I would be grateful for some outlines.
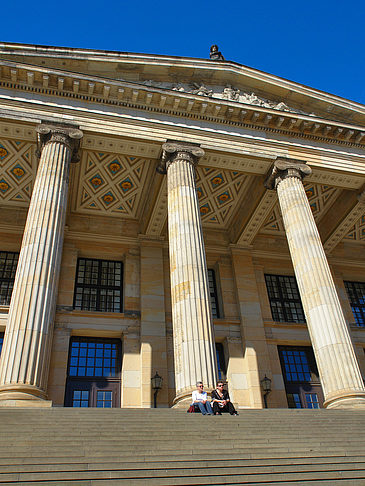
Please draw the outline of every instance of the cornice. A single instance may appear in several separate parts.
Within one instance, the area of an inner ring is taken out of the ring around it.
[[[254,249],[251,251],[252,257],[260,259],[269,259],[274,261],[277,260],[283,260],[291,262],[291,258],[289,253],[278,253],[277,251],[273,257],[273,251],[257,250]],[[337,265],[346,267],[350,267],[365,268],[365,260],[358,260],[344,259],[336,257],[332,257],[329,254],[328,259],[330,265]]]
[[[53,96],[127,108],[147,111],[250,129],[259,129],[278,134],[353,147],[365,148],[365,128],[361,126],[346,124],[317,117],[242,103],[161,88],[152,87],[130,82],[113,80],[98,77],[0,60],[1,73],[0,80],[0,87],[7,89],[38,93],[47,96]]]
[[[75,240],[81,240],[85,241],[85,240],[104,243],[107,242],[114,243],[122,245],[128,245],[135,246],[139,244],[139,240],[138,237],[128,237],[121,235],[111,235],[101,234],[86,232],[78,232],[70,230],[65,233],[65,242]]]
[[[159,67],[172,68],[177,72],[181,70],[188,70],[190,75],[192,70],[208,73],[209,78],[216,73],[226,72],[247,77],[259,82],[263,85],[268,83],[291,93],[297,93],[329,103],[336,104],[344,108],[357,111],[365,109],[364,105],[354,101],[283,78],[227,59],[216,62],[206,58],[195,58],[189,57],[126,52],[79,48],[37,45],[17,43],[0,42],[0,56],[22,56],[26,58],[38,58],[82,62],[90,62],[109,64],[115,63],[132,64],[143,67]]]
[[[341,258],[328,256],[328,261],[330,265],[336,265],[344,267],[365,268],[365,260],[353,260],[347,259],[345,260]]]
[[[24,230],[24,226],[15,225],[2,223],[0,225],[0,231],[1,233],[16,234],[20,235],[23,234]]]

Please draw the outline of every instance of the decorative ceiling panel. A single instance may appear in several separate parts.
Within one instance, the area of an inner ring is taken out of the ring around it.
[[[334,202],[340,191],[340,190],[334,187],[326,185],[317,185],[310,183],[304,183],[305,190],[315,219],[318,222],[323,217]],[[261,233],[276,234],[279,232],[284,232],[284,227],[280,210],[279,203],[277,203],[261,229]]]
[[[249,177],[241,172],[235,171],[229,171],[198,166],[196,180],[197,193],[199,201],[201,218],[204,225],[210,225],[216,227],[227,227],[229,222],[235,211],[246,189],[248,183]]]
[[[98,212],[114,216],[120,216],[134,219],[138,217],[147,179],[152,165],[152,161],[141,157],[117,155],[104,152],[84,150],[80,164],[79,184],[77,194],[76,204],[74,209],[81,212],[92,213]]]
[[[365,242],[365,215],[363,215],[356,223],[351,229],[344,237],[345,240],[349,240],[357,242]]]
[[[33,187],[33,183],[37,169],[37,159],[35,155],[36,145],[25,141],[0,139],[0,202],[3,204],[20,206],[25,207],[29,205]]]

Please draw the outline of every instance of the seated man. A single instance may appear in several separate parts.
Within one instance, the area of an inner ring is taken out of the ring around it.
[[[201,381],[196,383],[197,390],[193,391],[192,396],[192,404],[198,406],[198,407],[200,411],[203,415],[209,414],[207,415],[212,415],[213,411],[211,407],[210,402],[207,401],[207,393],[203,391],[203,384]]]
[[[232,415],[238,415],[232,403],[231,403],[229,395],[227,391],[223,389],[224,385],[222,381],[218,381],[216,389],[212,391],[211,395],[213,406],[213,411],[215,415],[221,415],[223,411],[225,413],[229,413]]]

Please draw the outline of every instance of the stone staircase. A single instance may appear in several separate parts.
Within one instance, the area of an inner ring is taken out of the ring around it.
[[[55,408],[51,409],[0,409],[0,484],[17,485],[150,485],[199,485],[208,484],[231,485],[338,485],[365,485],[365,411],[321,410],[290,410],[278,409],[241,411],[240,417],[222,416],[204,416],[171,409],[78,409]]]

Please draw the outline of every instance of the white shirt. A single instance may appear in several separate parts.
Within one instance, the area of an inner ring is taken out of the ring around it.
[[[204,392],[201,392],[197,390],[196,390],[192,392],[192,401],[193,403],[197,401],[203,402],[201,401],[207,401],[207,392],[203,391]]]

